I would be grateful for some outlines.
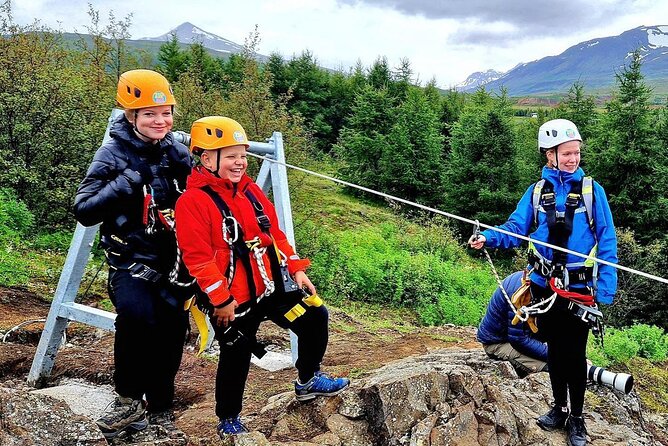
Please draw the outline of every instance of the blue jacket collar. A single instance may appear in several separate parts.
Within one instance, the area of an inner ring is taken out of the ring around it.
[[[578,168],[575,172],[571,173],[552,168],[544,165],[542,172],[542,178],[548,180],[554,184],[563,184],[573,182],[577,182],[581,181],[585,174],[582,168]]]

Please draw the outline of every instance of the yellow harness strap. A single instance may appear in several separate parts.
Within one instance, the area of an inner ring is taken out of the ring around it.
[[[195,295],[184,303],[184,310],[186,311],[190,310],[192,316],[198,329],[200,337],[199,345],[198,356],[204,351],[207,345],[210,334],[209,331],[209,325],[207,321],[207,317],[195,304]]]

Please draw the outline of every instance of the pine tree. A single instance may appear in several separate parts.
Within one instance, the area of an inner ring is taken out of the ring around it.
[[[450,142],[451,150],[445,181],[447,194],[445,201],[447,211],[490,224],[498,224],[503,222],[513,210],[523,191],[520,187],[520,182],[515,145],[515,136],[510,107],[505,95],[495,99],[483,88],[476,92],[464,109],[459,120],[453,126]]]
[[[382,190],[409,200],[432,206],[442,203],[444,162],[443,149],[443,138],[440,133],[440,125],[438,113],[423,90],[412,86],[408,91],[406,99],[397,109],[395,121],[388,135],[388,147],[382,152],[379,164]]]
[[[158,64],[157,68],[169,81],[171,83],[178,81],[179,77],[187,70],[188,64],[188,57],[186,52],[181,50],[180,45],[177,39],[176,33],[172,33],[168,42],[160,46],[158,57]]]
[[[648,240],[663,235],[668,229],[668,224],[665,219],[668,209],[665,202],[664,175],[667,166],[665,149],[658,144],[655,127],[656,114],[651,110],[649,101],[652,90],[645,84],[641,69],[642,62],[639,52],[634,52],[629,65],[616,75],[618,88],[613,98],[606,106],[606,112],[601,118],[601,124],[591,142],[590,172],[606,189],[616,225],[633,229],[640,240]]]

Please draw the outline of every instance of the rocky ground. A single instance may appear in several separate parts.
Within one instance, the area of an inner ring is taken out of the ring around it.
[[[238,445],[429,445],[566,444],[562,433],[546,433],[536,428],[533,418],[547,409],[550,400],[547,376],[543,373],[521,380],[507,364],[487,360],[476,342],[473,328],[455,327],[418,328],[399,322],[384,322],[383,317],[358,320],[336,310],[332,312],[330,345],[324,363],[324,369],[353,379],[354,385],[340,397],[304,404],[295,402],[292,391],[293,369],[271,372],[252,366],[242,416],[253,433],[238,441]],[[30,392],[24,383],[33,358],[41,327],[37,322],[12,331],[0,346],[0,445],[102,445],[106,442],[98,435],[92,420],[73,415],[66,405]],[[587,395],[588,421],[593,445],[629,444],[633,445],[668,444],[668,415],[647,413],[635,395],[624,396],[603,388],[591,388]],[[215,359],[194,356],[194,335],[186,350],[176,385],[176,406],[177,424],[190,438],[189,445],[222,444],[215,433],[214,396]],[[72,323],[67,334],[67,344],[58,355],[50,386],[73,378],[107,390],[111,384],[113,335]],[[45,318],[50,306],[37,296],[17,289],[0,289],[0,334],[23,322]],[[174,445],[183,444],[146,432],[141,435],[118,440],[115,444]],[[260,337],[278,348],[286,348],[289,343],[288,335],[270,324],[263,324]]]

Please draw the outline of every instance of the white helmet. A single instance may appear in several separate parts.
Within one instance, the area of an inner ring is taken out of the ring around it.
[[[582,142],[582,139],[576,126],[573,122],[565,119],[555,119],[546,122],[540,126],[538,133],[538,146],[540,153],[544,153],[548,150],[566,142],[576,140]]]

